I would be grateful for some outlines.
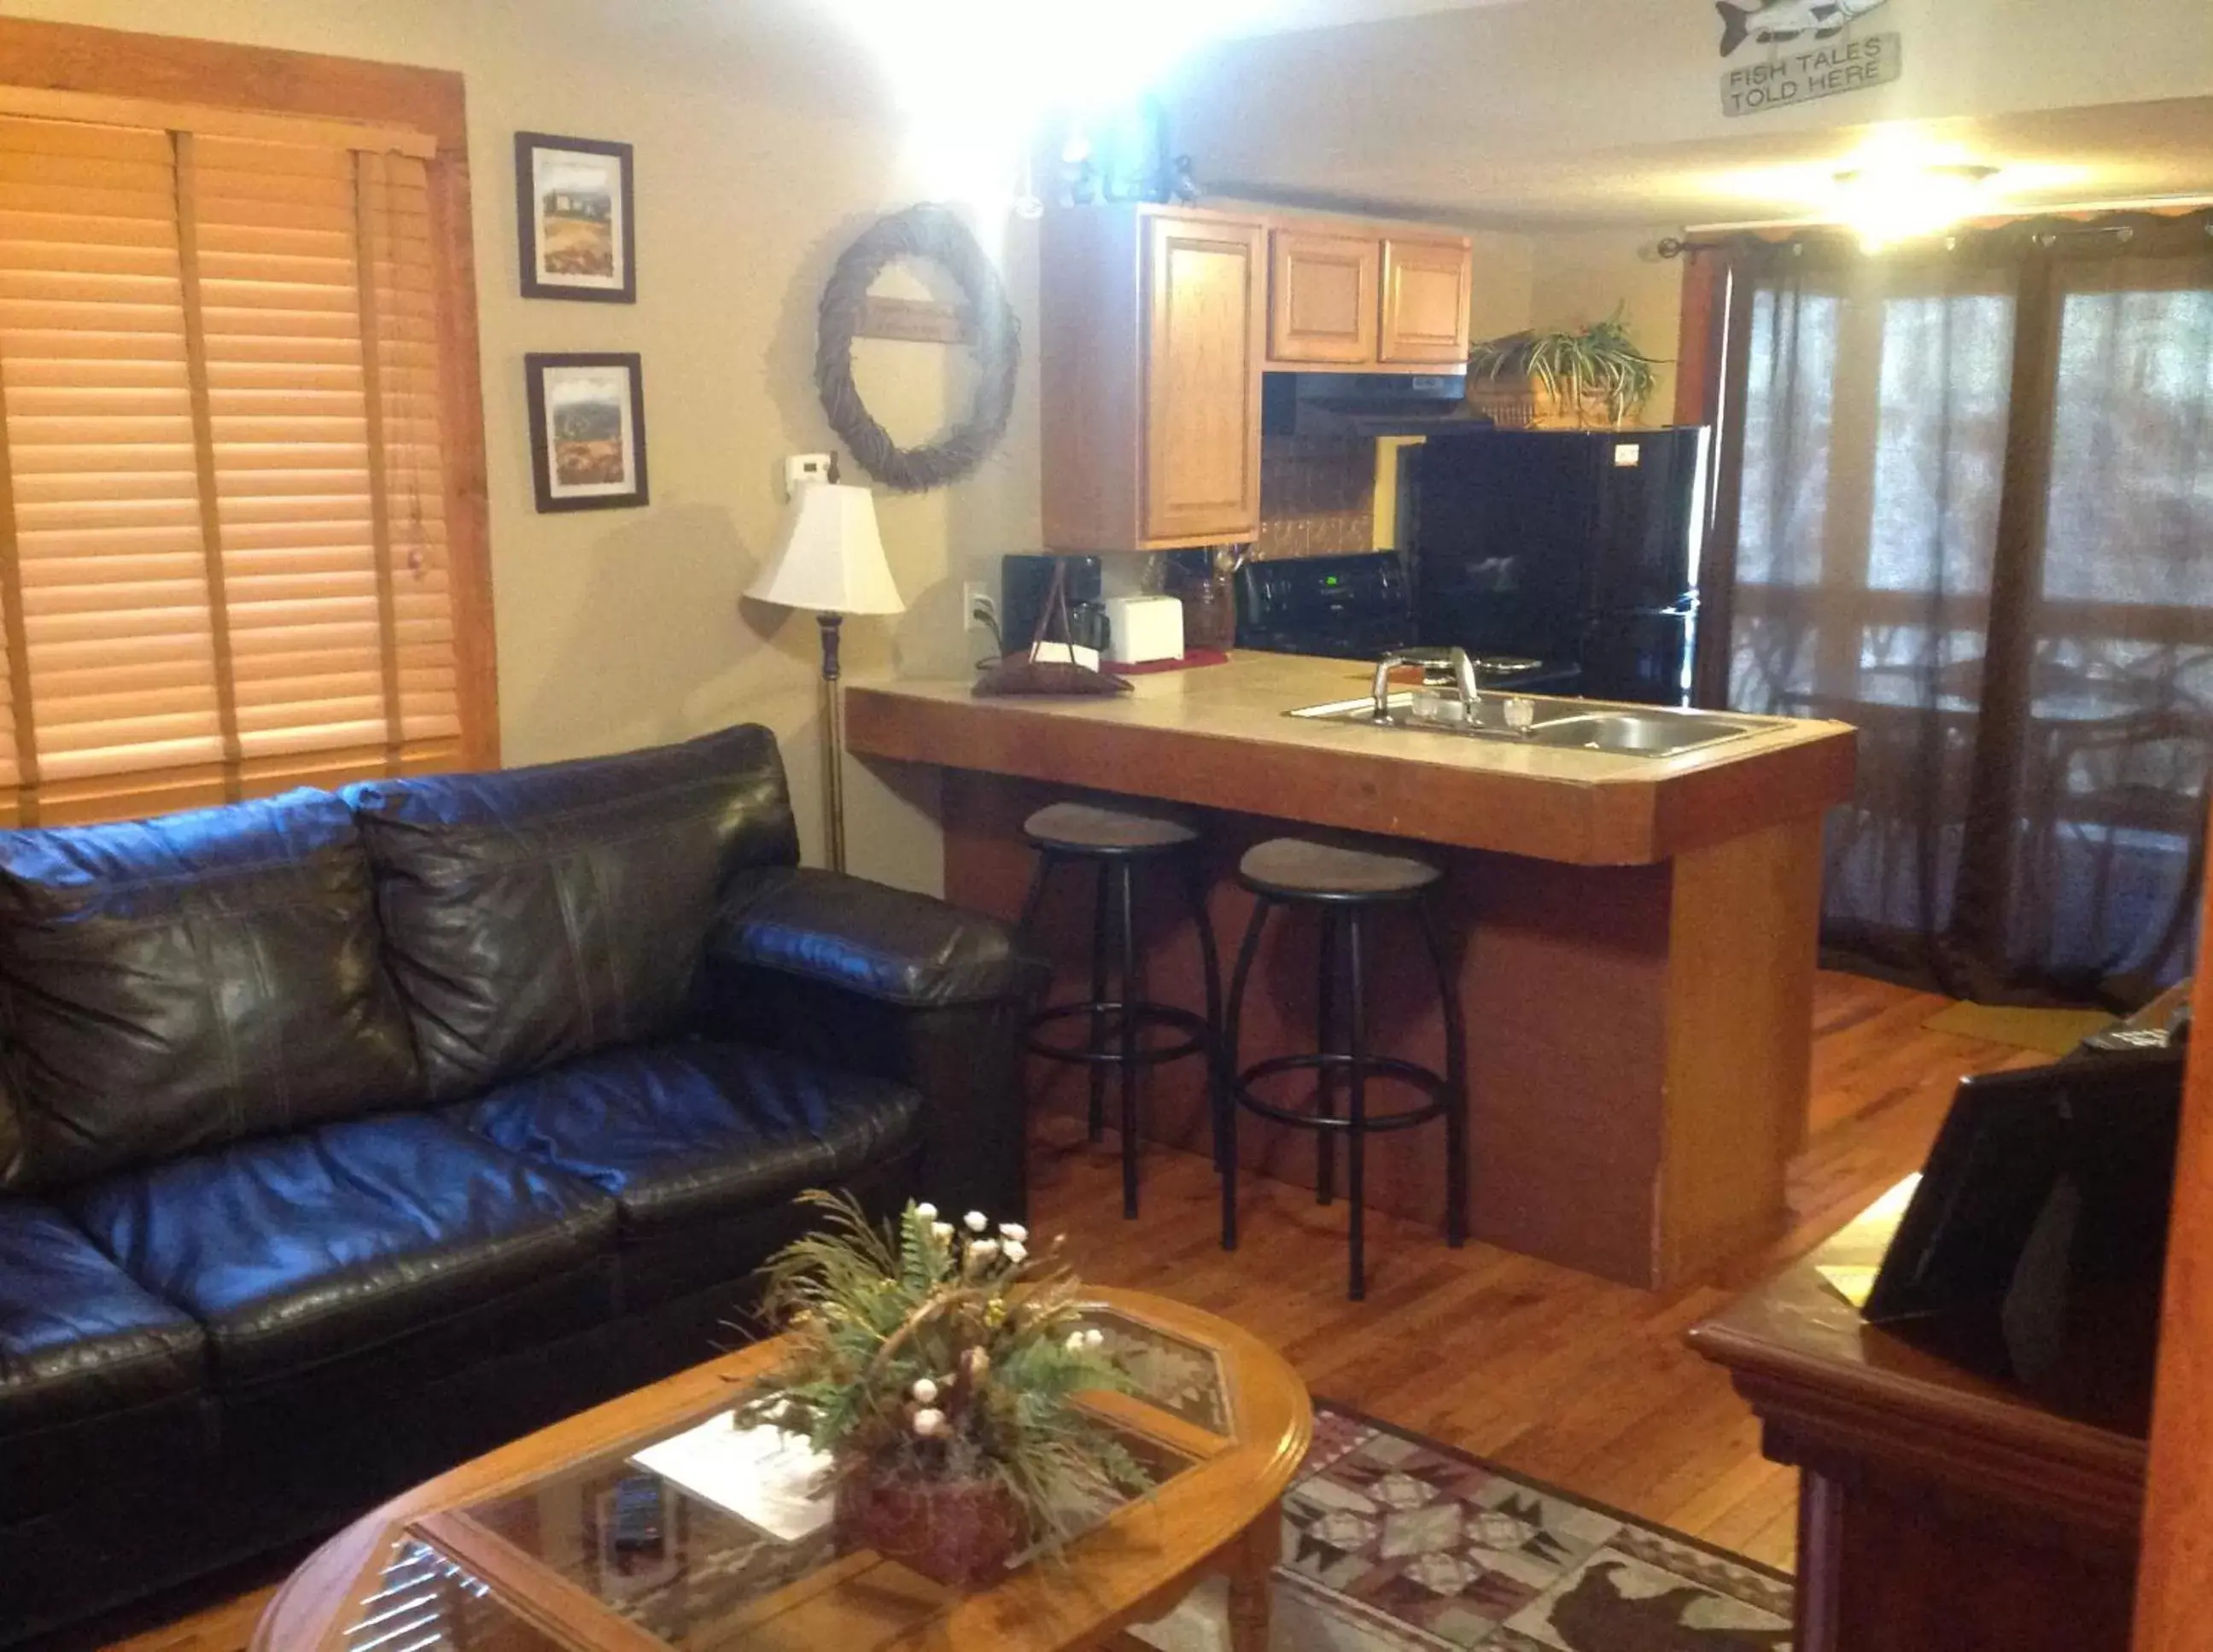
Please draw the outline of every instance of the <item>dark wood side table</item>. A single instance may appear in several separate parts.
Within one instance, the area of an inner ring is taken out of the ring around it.
[[[2064,1398],[2036,1397],[1873,1328],[1818,1272],[1819,1266],[1877,1265],[1903,1210],[1902,1190],[1895,1190],[1827,1244],[1688,1334],[1696,1350],[1724,1368],[1762,1421],[1766,1456],[1801,1468],[1796,1652],[2125,1652],[2128,1643],[2146,1458],[2149,1382],[2143,1371],[2105,1370],[2093,1355],[2056,1384]]]

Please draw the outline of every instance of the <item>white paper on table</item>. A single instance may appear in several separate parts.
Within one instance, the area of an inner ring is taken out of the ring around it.
[[[737,1429],[733,1413],[724,1412],[694,1428],[635,1453],[631,1460],[703,1500],[735,1515],[788,1543],[808,1536],[827,1523],[833,1513],[833,1497],[816,1490],[820,1476],[832,1465],[830,1456],[812,1450],[804,1437],[768,1425]]]

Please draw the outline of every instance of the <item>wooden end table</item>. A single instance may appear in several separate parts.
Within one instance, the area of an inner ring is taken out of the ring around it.
[[[448,1472],[363,1518],[324,1545],[279,1588],[254,1633],[254,1652],[357,1652],[415,1645],[494,1652],[661,1652],[670,1646],[798,1652],[926,1648],[970,1652],[1047,1652],[1115,1643],[1126,1627],[1163,1616],[1201,1576],[1226,1575],[1236,1652],[1265,1652],[1271,1575],[1280,1547],[1280,1498],[1308,1448],[1313,1415],[1304,1386],[1279,1355],[1240,1329],[1200,1311],[1137,1292],[1098,1290],[1090,1316],[1139,1392],[1085,1396],[1155,1469],[1155,1493],[1118,1506],[1070,1547],[1064,1564],[1033,1561],[990,1588],[962,1594],[867,1551],[840,1552],[832,1527],[789,1543],[631,1462],[632,1454],[730,1409],[735,1390],[777,1361],[777,1343],[758,1344],[581,1414]],[[658,1542],[617,1543],[617,1489],[626,1500],[658,1497]]]

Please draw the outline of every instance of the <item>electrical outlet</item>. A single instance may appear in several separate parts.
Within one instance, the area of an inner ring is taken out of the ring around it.
[[[801,486],[815,482],[832,481],[835,467],[834,456],[828,454],[807,454],[788,456],[783,461],[783,481],[786,498],[792,497]]]
[[[1004,645],[994,634],[1000,623],[999,603],[989,582],[974,580],[962,584],[963,638],[973,658],[983,659],[1000,651]],[[989,616],[988,626],[979,616]]]

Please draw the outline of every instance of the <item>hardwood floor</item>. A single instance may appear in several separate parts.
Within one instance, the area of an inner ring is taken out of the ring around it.
[[[1778,1565],[1790,1564],[1795,1544],[1795,1475],[1759,1457],[1757,1426],[1723,1376],[1681,1345],[1682,1331],[1747,1286],[1826,1236],[1922,1161],[1958,1078],[1967,1073],[2048,1060],[2037,1053],[1927,1031],[1921,1024],[1946,1001],[1858,977],[1826,973],[1818,983],[1809,1143],[1792,1170],[1789,1231],[1760,1256],[1716,1277],[1664,1294],[1643,1293],[1480,1245],[1448,1252],[1429,1226],[1371,1215],[1369,1300],[1344,1300],[1344,1204],[1317,1208],[1309,1192],[1247,1179],[1240,1253],[1219,1250],[1216,1183],[1204,1159],[1156,1151],[1146,1161],[1143,1217],[1122,1221],[1118,1159],[1082,1143],[1039,1151],[1033,1225],[1041,1233],[1065,1231],[1080,1268],[1100,1283],[1154,1289],[1227,1315],[1285,1350],[1314,1393],[1455,1444],[1521,1472]],[[134,1652],[241,1652],[269,1590],[240,1584],[241,1593],[144,1633],[106,1643]]]

